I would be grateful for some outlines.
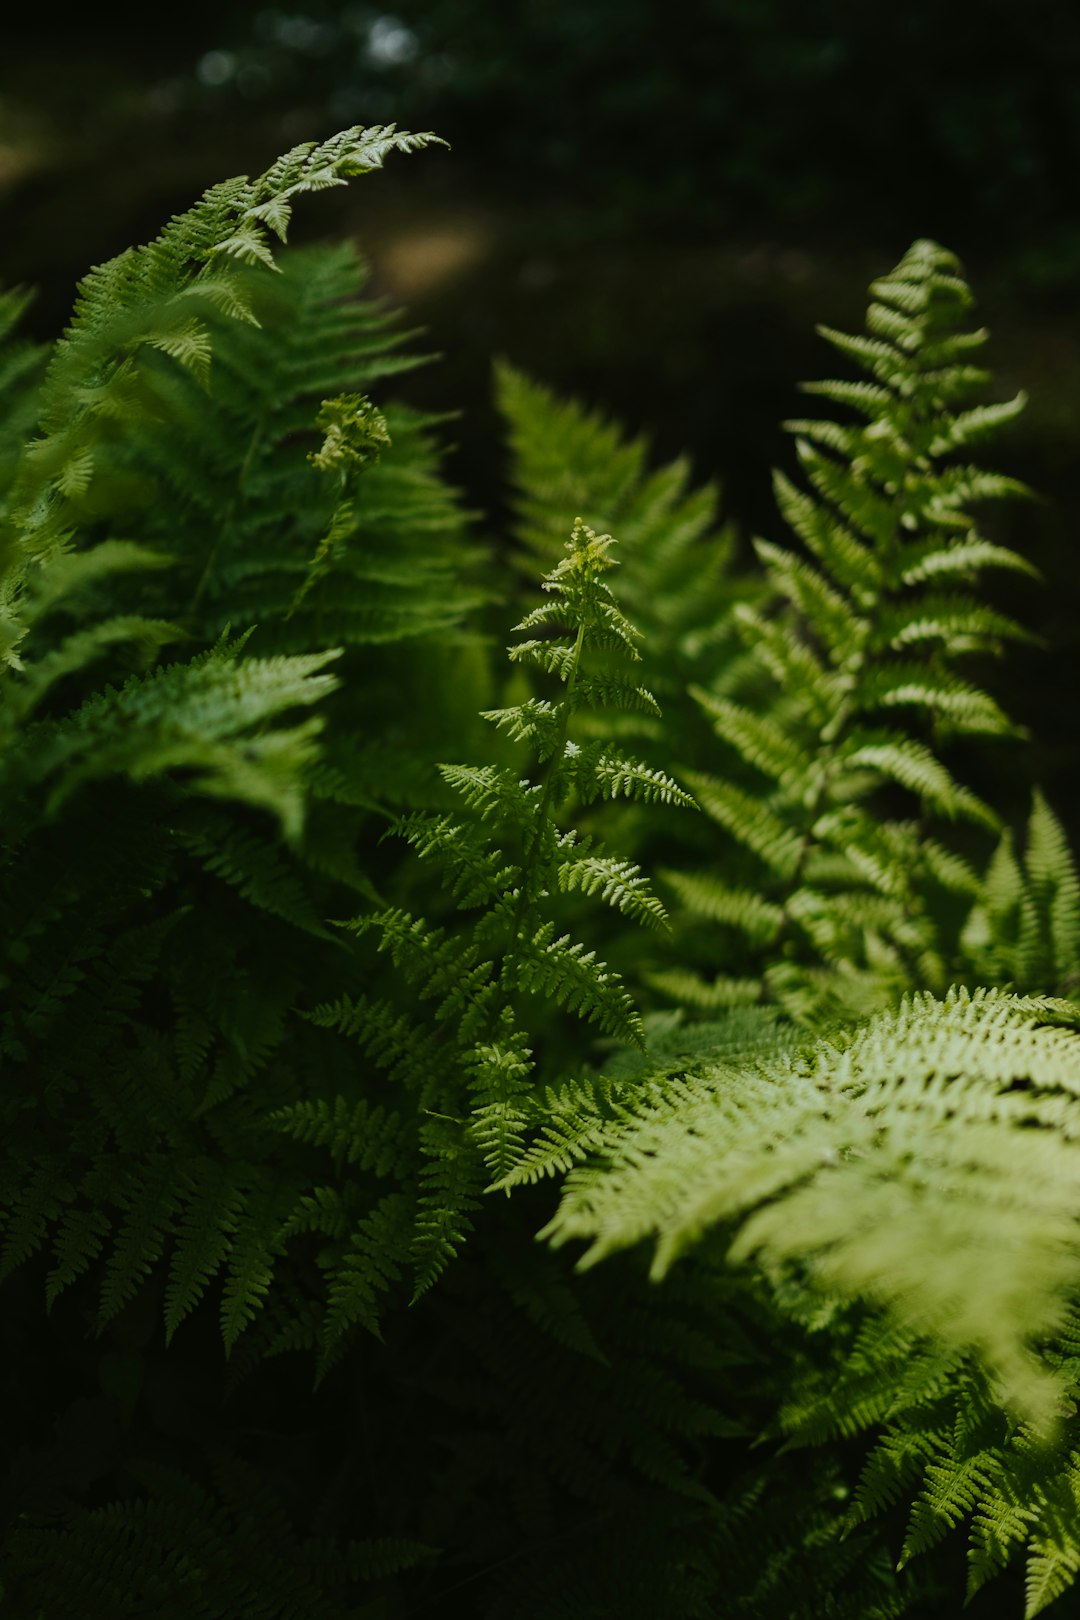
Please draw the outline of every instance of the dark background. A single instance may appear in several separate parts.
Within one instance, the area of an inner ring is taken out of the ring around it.
[[[791,462],[780,419],[801,409],[796,382],[838,369],[813,322],[860,329],[868,280],[894,265],[914,236],[930,235],[961,255],[994,338],[987,352],[1001,398],[1025,387],[1032,405],[991,459],[1048,497],[996,520],[995,534],[1035,559],[1049,581],[1010,604],[1049,640],[1047,652],[1012,654],[996,685],[1006,705],[1035,731],[1014,775],[1017,806],[1029,781],[1041,779],[1075,832],[1080,708],[1074,695],[1080,597],[1076,550],[1080,421],[1080,8],[1055,1],[909,0],[903,7],[859,0],[705,0],[677,7],[651,0],[395,0],[392,11],[361,3],[282,8],[202,3],[161,11],[139,29],[106,8],[24,7],[5,20],[6,50],[0,62],[0,279],[39,286],[33,329],[44,338],[61,330],[80,272],[154,230],[214,180],[264,168],[283,147],[351,124],[390,121],[443,134],[453,147],[394,162],[390,172],[304,205],[298,231],[353,232],[372,261],[375,288],[407,303],[443,360],[406,384],[416,402],[462,413],[447,429],[451,473],[495,529],[506,514],[503,453],[491,398],[490,358],[500,354],[651,433],[660,455],[690,449],[697,473],[722,479],[726,510],[747,533],[781,534],[769,491],[769,466]]]

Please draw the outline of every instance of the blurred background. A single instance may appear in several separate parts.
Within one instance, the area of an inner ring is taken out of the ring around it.
[[[861,329],[867,281],[892,267],[915,236],[932,236],[962,256],[994,338],[986,354],[1003,398],[1025,387],[1032,405],[991,461],[1047,496],[1045,504],[1015,509],[995,533],[1034,559],[1052,584],[1010,604],[1049,639],[1047,653],[1012,653],[1004,699],[1036,731],[1017,780],[1041,779],[1076,831],[1073,786],[1080,736],[1076,687],[1080,592],[1075,540],[1080,513],[1080,10],[1069,0],[908,0],[904,6],[841,0],[407,0],[275,8],[194,0],[132,25],[104,9],[55,4],[8,18],[0,67],[0,281],[36,284],[35,335],[61,330],[80,273],[156,228],[216,179],[264,168],[283,147],[360,121],[434,130],[452,142],[304,207],[298,226],[320,236],[352,232],[372,263],[374,288],[407,305],[441,359],[402,385],[415,403],[460,413],[446,428],[451,475],[495,529],[506,514],[503,451],[491,399],[490,359],[500,355],[651,434],[659,457],[689,449],[698,474],[722,480],[725,510],[746,534],[782,535],[769,490],[769,467],[792,462],[780,420],[802,409],[796,383],[838,370],[813,323]]]

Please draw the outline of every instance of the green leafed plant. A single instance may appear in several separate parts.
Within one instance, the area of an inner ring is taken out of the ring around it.
[[[438,864],[445,895],[467,919],[437,925],[398,906],[370,912],[349,926],[352,932],[373,936],[413,995],[432,1004],[431,1022],[401,1015],[387,1000],[347,997],[315,1013],[316,1023],[354,1037],[372,1060],[412,1096],[419,1112],[423,1191],[414,1229],[397,1261],[414,1265],[417,1295],[432,1285],[465,1236],[485,1182],[506,1176],[520,1155],[536,1065],[534,1028],[540,1003],[567,1010],[618,1041],[644,1044],[644,1027],[621,979],[558,925],[555,896],[578,893],[597,897],[634,923],[663,926],[666,916],[636,864],[559,824],[564,805],[625,798],[686,805],[692,802],[667,775],[596,741],[579,744],[572,735],[578,715],[605,706],[656,712],[655,700],[624,671],[637,657],[637,632],[618,608],[605,578],[612,541],[577,522],[563,559],[543,580],[551,600],[529,612],[516,629],[536,633],[510,647],[509,657],[553,679],[556,695],[486,712],[485,717],[534,758],[537,776],[521,776],[518,765],[441,765],[442,778],[464,801],[470,816],[415,812],[392,828],[424,859]],[[340,1096],[282,1111],[273,1121],[294,1134],[355,1158],[350,1133],[371,1130],[368,1111]],[[364,1255],[347,1255],[335,1283],[335,1320],[366,1319],[372,1288],[385,1282],[385,1263],[363,1237]]]
[[[868,1620],[955,1612],[956,1581],[938,1541],[967,1524],[971,1596],[1025,1556],[1030,1615],[1065,1593],[1080,1566],[1075,1507],[1080,1051],[1072,1002],[1080,953],[1076,870],[1064,829],[1038,796],[1023,851],[944,761],[948,739],[1013,729],[962,664],[1022,632],[978,597],[982,569],[1028,565],[975,527],[974,509],[1020,486],[967,466],[967,446],[1020,407],[979,403],[967,289],[951,256],[923,242],[875,290],[866,339],[831,338],[870,378],[817,389],[858,421],[794,423],[809,493],[780,478],[778,501],[808,552],[758,545],[765,574],[733,575],[711,488],[690,490],[684,462],[650,471],[645,446],[505,367],[498,374],[518,490],[515,566],[504,579],[468,535],[425,418],[388,397],[391,378],[416,362],[393,315],[364,297],[364,267],[351,247],[277,251],[295,200],[430,142],[386,127],[296,148],[255,181],[233,180],[83,283],[71,326],[47,356],[13,340],[22,295],[0,300],[0,1060],[1,1374],[12,1447],[0,1485],[0,1582],[12,1615],[362,1620],[424,1612],[522,1620],[711,1620]],[[518,619],[507,672],[490,656],[474,610],[505,595]],[[637,859],[656,857],[681,905],[674,930]],[[591,1245],[577,1274],[535,1231]],[[612,527],[621,536],[626,612],[610,586]]]
[[[973,896],[979,879],[937,831],[943,821],[996,829],[996,813],[955,778],[941,754],[951,738],[1011,736],[1017,731],[996,701],[961,671],[969,656],[996,653],[1006,640],[1031,639],[1013,620],[979,600],[974,588],[987,568],[1035,572],[1017,553],[984,537],[975,515],[986,503],[1027,494],[1021,484],[968,463],[969,449],[1013,418],[1025,402],[982,403],[991,376],[970,361],[988,334],[965,326],[972,298],[955,259],[931,242],[917,242],[891,274],[872,285],[866,337],[850,337],[823,327],[822,334],[869,379],[806,386],[859,420],[789,422],[808,490],[777,473],[776,503],[805,549],[755,543],[773,595],[770,606],[736,605],[733,615],[750,657],[737,678],[691,688],[724,749],[720,768],[685,777],[706,813],[743,854],[713,872],[672,871],[670,881],[689,916],[702,920],[693,949],[705,957],[711,924],[714,959],[739,962],[710,978],[688,973],[685,961],[655,979],[660,988],[704,1009],[768,996],[801,1019],[874,1010],[915,985],[942,992],[956,968],[957,946],[939,921],[947,895]]]

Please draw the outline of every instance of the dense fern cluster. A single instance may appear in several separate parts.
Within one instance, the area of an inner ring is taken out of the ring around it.
[[[151,243],[89,273],[67,332],[47,354],[16,340],[22,294],[0,299],[0,1014],[2,1370],[11,1445],[1,1484],[0,1583],[13,1617],[356,1620],[424,1612],[539,1620],[746,1615],[747,1620],[954,1614],[965,1584],[947,1535],[965,1526],[973,1613],[1005,1613],[1046,1608],[1078,1575],[1076,1398],[1079,1334],[1080,886],[1065,831],[1040,794],[1021,841],[947,759],[952,739],[1016,734],[970,662],[1027,633],[979,595],[984,570],[1031,565],[978,526],[987,505],[1023,487],[970,464],[968,449],[1021,408],[989,400],[958,262],[924,241],[873,289],[866,337],[825,336],[867,379],[813,385],[846,419],[792,423],[807,488],[777,477],[790,542],[759,541],[752,569],[681,461],[652,471],[646,446],[506,366],[497,373],[518,500],[506,574],[482,551],[441,471],[431,422],[393,400],[392,377],[417,362],[394,315],[364,296],[365,269],[351,246],[278,251],[295,200],[430,142],[387,127],[294,149],[259,179],[219,186]],[[518,620],[506,658],[488,634],[496,612]],[[560,1245],[588,1243],[576,1270]]]

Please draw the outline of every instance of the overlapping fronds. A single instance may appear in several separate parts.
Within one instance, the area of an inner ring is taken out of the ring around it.
[[[1003,711],[959,667],[1022,632],[974,594],[983,569],[1027,565],[974,527],[972,509],[1020,487],[967,464],[968,449],[1020,407],[981,403],[956,262],[924,242],[875,288],[867,339],[831,338],[872,380],[817,388],[855,422],[795,423],[808,493],[781,479],[777,496],[806,553],[759,543],[765,590],[725,574],[732,536],[713,532],[714,491],[691,491],[684,462],[649,472],[645,448],[505,368],[498,383],[515,448],[519,551],[546,567],[543,602],[527,601],[501,686],[468,626],[474,554],[425,418],[384,398],[384,383],[416,362],[350,248],[271,253],[295,199],[427,141],[385,128],[294,149],[260,179],[219,186],[151,244],[91,273],[52,363],[5,343],[22,299],[0,298],[0,1281],[12,1464],[0,1481],[2,1598],[25,1614],[362,1617],[417,1612],[535,1620],[727,1615],[786,1620],[949,1612],[930,1552],[950,1527],[970,1525],[970,1591],[1025,1554],[1030,1615],[1066,1590],[1079,1568],[1076,1416],[1080,1047],[1068,995],[1080,974],[1080,888],[1062,827],[1038,798],[1022,856],[1006,837],[985,874],[932,821],[997,832],[995,812],[951,774],[942,750],[950,735],[1008,733]],[[634,857],[656,840],[682,929],[652,984],[695,1009],[638,1013],[624,934],[667,950],[667,912]],[[580,1277],[534,1235],[551,1176],[566,1180],[549,1238],[590,1243]],[[998,990],[889,998],[946,982],[958,954]],[[628,616],[609,587],[612,524],[625,536]],[[671,819],[691,784],[706,816]]]
[[[461,516],[442,480],[426,417],[399,406],[377,407],[370,396],[385,381],[419,364],[397,314],[362,296],[367,272],[350,246],[284,252],[273,276],[263,266],[240,272],[259,326],[211,310],[205,318],[215,357],[210,383],[215,411],[208,417],[204,385],[184,368],[158,361],[143,368],[152,404],[146,424],[115,451],[111,471],[146,515],[148,533],[175,557],[175,569],[162,581],[162,611],[215,631],[227,622],[260,623],[260,642],[285,652],[325,645],[383,647],[449,629],[475,598],[465,583],[472,551],[465,543]]]
[[[970,1601],[994,1576],[1024,1560],[1026,1603],[1008,1609],[1030,1620],[1072,1587],[1080,1570],[1080,1548],[1077,1544],[1077,1447],[1080,1440],[1075,1407],[1076,1303],[1068,1306],[1064,1328],[1042,1349],[1064,1392],[1051,1434],[1004,1408],[982,1369],[960,1350],[947,1348],[881,1314],[834,1310],[829,1321],[830,1356],[805,1359],[783,1401],[776,1426],[791,1446],[820,1448],[839,1436],[849,1443],[871,1435],[871,1446],[850,1499],[847,1526],[871,1524],[885,1514],[907,1513],[907,1527],[897,1542],[901,1569],[933,1568],[932,1554],[941,1546],[939,1566],[945,1570],[958,1555],[960,1535],[967,1535],[967,1597]],[[824,1338],[819,1306],[811,1337]],[[807,1301],[806,1320],[812,1322],[816,1308]]]
[[[740,1065],[708,1064],[646,1086],[642,1100],[605,1123],[582,1106],[556,1157],[542,1144],[508,1178],[511,1183],[563,1167],[586,1153],[598,1159],[569,1172],[558,1214],[545,1231],[555,1242],[588,1239],[583,1265],[651,1236],[657,1241],[651,1274],[661,1278],[680,1253],[715,1226],[736,1226],[730,1254],[772,1269],[798,1263],[824,1292],[879,1304],[902,1326],[979,1357],[1010,1402],[1048,1422],[1061,1395],[1061,1382],[1032,1347],[1064,1326],[1067,1299],[1080,1283],[1080,1238],[1075,1195],[1080,1166],[1075,1140],[1080,1118],[1080,1037],[1057,1023],[1071,1014],[1069,1004],[997,993],[956,991],[940,1002],[923,993],[856,1030],[819,1041],[795,1056]]]
[[[954,258],[930,242],[916,242],[892,274],[873,285],[865,339],[822,330],[842,355],[871,373],[873,383],[820,383],[807,388],[862,420],[789,422],[808,489],[777,473],[776,503],[804,547],[798,551],[760,540],[755,547],[774,593],[771,609],[739,604],[733,612],[750,660],[736,681],[696,686],[693,693],[725,750],[718,770],[687,777],[705,811],[744,853],[737,886],[695,874],[675,879],[687,916],[724,924],[713,950],[717,966],[746,953],[733,942],[746,941],[759,964],[760,990],[806,1020],[834,1010],[862,1015],[912,987],[944,989],[955,952],[937,927],[935,894],[976,892],[975,875],[927,832],[930,818],[997,828],[995,812],[955,779],[940,753],[950,736],[1016,734],[997,701],[957,671],[966,654],[996,652],[1007,639],[1030,639],[1015,621],[979,602],[974,586],[988,567],[1033,572],[1020,556],[980,535],[974,510],[989,501],[1026,494],[1022,486],[956,459],[1022,409],[1022,395],[1005,405],[975,403],[990,379],[964,359],[987,335],[962,328],[972,298]],[[689,1000],[722,1005],[729,973],[714,984],[691,983]],[[655,982],[664,989],[678,988],[679,975],[663,974]],[[704,957],[710,933],[702,929],[694,949]]]
[[[293,1099],[319,1031],[288,1016],[296,994],[287,957],[303,939],[313,984],[330,992],[344,945],[326,924],[342,894],[376,896],[356,850],[362,810],[377,801],[373,778],[395,804],[425,775],[430,710],[409,736],[356,664],[368,648],[432,642],[445,665],[470,597],[454,547],[462,522],[422,419],[392,410],[390,428],[364,391],[408,364],[394,318],[360,297],[364,275],[353,250],[315,250],[271,262],[266,231],[283,236],[294,198],[377,166],[390,148],[411,149],[415,138],[375,129],[296,149],[259,180],[219,187],[153,243],[91,273],[36,399],[38,435],[23,449],[4,493],[6,668],[0,713],[1,1048],[6,1066],[2,1186],[4,1274],[48,1254],[47,1302],[84,1283],[96,1290],[99,1331],[162,1269],[167,1337],[213,1292],[227,1350],[262,1311],[306,1182],[306,1166],[267,1180],[263,1155],[281,1148],[281,1135],[251,1134],[247,1089],[259,1078],[262,1114]],[[374,1217],[363,1187],[350,1205],[340,1262]],[[382,1222],[372,1275],[386,1276]],[[11,379],[34,380],[24,356]]]
[[[213,348],[207,317],[216,310],[243,322],[256,319],[243,269],[252,265],[275,269],[272,236],[284,242],[296,199],[379,168],[390,152],[415,150],[435,137],[399,132],[392,126],[349,129],[320,144],[306,142],[290,150],[254,181],[242,176],[211,188],[196,206],[173,219],[151,244],[127,252],[91,271],[82,282],[71,323],[52,354],[40,397],[38,436],[29,448],[16,485],[15,504],[26,526],[28,555],[40,557],[61,540],[71,525],[71,501],[87,497],[94,481],[96,453],[132,411],[139,394],[138,360],[146,349],[163,353],[199,378],[208,376]]]

